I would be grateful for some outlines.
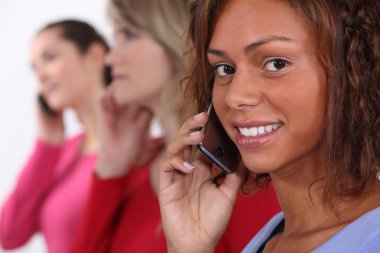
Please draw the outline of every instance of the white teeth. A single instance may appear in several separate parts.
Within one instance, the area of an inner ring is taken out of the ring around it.
[[[259,128],[258,126],[258,134],[260,135],[265,133],[265,129],[264,126],[260,126]]]
[[[253,127],[249,129],[251,137],[252,136],[256,136],[258,133],[258,129],[255,127]]]
[[[242,135],[247,137],[252,136],[254,137],[263,134],[272,132],[272,131],[277,129],[283,125],[281,123],[277,123],[275,124],[267,125],[263,126],[247,128],[239,127],[239,130]]]
[[[243,135],[248,136],[249,136],[250,132],[250,129],[246,128],[244,128],[243,131]]]

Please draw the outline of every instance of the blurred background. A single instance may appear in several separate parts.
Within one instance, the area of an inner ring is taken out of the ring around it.
[[[106,15],[106,0],[0,0],[0,120],[0,205],[2,206],[5,199],[10,192],[24,163],[32,149],[36,130],[35,125],[34,109],[36,96],[36,80],[31,69],[29,58],[29,48],[32,40],[37,31],[48,22],[64,18],[77,18],[88,22],[93,25],[110,41],[112,34],[111,24]],[[42,253],[46,251],[43,239],[39,235],[34,237],[27,245],[19,249],[11,251],[5,251],[0,248],[0,252],[23,253]],[[80,129],[75,117],[69,112],[64,116],[68,126],[68,136],[77,133]]]

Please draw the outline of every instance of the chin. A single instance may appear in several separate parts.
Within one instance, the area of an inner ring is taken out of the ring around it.
[[[270,160],[266,159],[259,161],[260,160],[249,158],[251,159],[244,159],[243,157],[243,161],[246,167],[252,172],[258,174],[269,173],[275,170],[276,169],[273,169],[278,167],[273,163],[273,159]]]
[[[114,97],[114,101],[116,104],[116,105],[120,107],[125,105],[131,102],[128,100],[129,99],[120,95],[122,94],[118,93],[114,93],[117,94]]]

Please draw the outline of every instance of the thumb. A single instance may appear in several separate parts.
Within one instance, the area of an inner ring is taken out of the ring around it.
[[[220,189],[234,202],[240,189],[243,184],[243,183],[248,175],[248,173],[247,169],[243,166],[239,166],[235,172],[230,174],[227,174],[223,182],[220,186]]]

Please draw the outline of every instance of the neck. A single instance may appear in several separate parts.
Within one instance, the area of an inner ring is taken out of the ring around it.
[[[157,119],[162,130],[165,142],[165,146],[172,142],[175,138],[178,130],[179,130],[180,126],[179,120],[178,119],[174,112],[172,111],[159,100],[157,100],[154,104],[149,106],[150,109],[153,113],[156,119]]]
[[[322,184],[322,180],[318,181],[317,175],[318,170],[308,158],[309,161],[300,161],[296,164],[292,164],[280,169],[270,175],[277,194],[282,209],[286,218],[287,228],[292,228],[298,230],[306,227],[304,226],[310,223],[310,217],[316,215],[320,212],[323,212],[323,208],[321,205],[321,196],[320,185]]]
[[[83,129],[85,134],[81,149],[81,154],[90,154],[97,153],[99,144],[98,141],[97,126],[96,128],[97,122],[97,115],[96,111],[98,106],[99,98],[101,94],[101,90],[97,91],[94,91],[93,94],[88,94],[73,108],[75,111],[79,120],[83,126]]]
[[[166,146],[172,142],[175,138],[176,134],[180,127],[179,122],[173,112],[166,110],[164,106],[160,105],[151,108],[161,127],[163,132],[164,138],[164,146]],[[156,194],[158,190],[158,180],[159,176],[158,165],[163,156],[164,152],[165,152],[165,148],[163,148],[160,154],[156,156],[155,160],[153,161],[150,176],[150,181],[153,190]]]

